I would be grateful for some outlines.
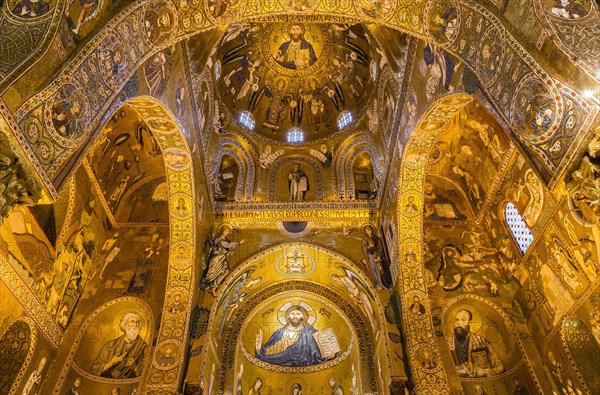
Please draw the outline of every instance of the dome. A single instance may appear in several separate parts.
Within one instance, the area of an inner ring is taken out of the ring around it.
[[[215,59],[218,96],[225,110],[240,126],[260,139],[276,143],[288,143],[288,132],[293,129],[299,129],[304,132],[304,139],[293,144],[313,144],[341,133],[337,122],[341,114],[351,111],[354,120],[358,120],[366,108],[375,86],[371,72],[373,56],[372,45],[374,41],[362,25],[291,23],[235,24],[228,28],[218,44]],[[254,124],[242,121],[251,113]]]

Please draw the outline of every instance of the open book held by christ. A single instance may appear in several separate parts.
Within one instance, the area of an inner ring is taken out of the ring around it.
[[[334,332],[331,328],[327,328],[327,329],[314,333],[313,336],[319,348],[322,357],[326,359],[332,359],[340,352],[340,348],[338,340]]]

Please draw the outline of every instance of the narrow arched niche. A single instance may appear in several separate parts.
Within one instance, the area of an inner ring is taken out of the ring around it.
[[[375,198],[377,190],[377,187],[372,185],[374,178],[372,160],[368,152],[362,152],[355,157],[352,163],[352,171],[354,182],[354,198],[357,199],[363,200]]]
[[[240,170],[237,162],[233,156],[227,154],[222,156],[219,168],[217,179],[213,187],[214,197],[216,201],[227,201],[231,202],[236,200],[236,189],[238,182],[238,178]]]

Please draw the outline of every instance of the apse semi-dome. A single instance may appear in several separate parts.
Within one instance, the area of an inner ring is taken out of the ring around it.
[[[239,123],[241,113],[248,112],[256,122],[255,129],[247,131],[266,141],[286,143],[289,130],[301,129],[304,133],[303,144],[312,144],[320,140],[328,139],[341,132],[337,124],[340,114],[351,111],[357,121],[366,108],[374,88],[374,81],[371,71],[375,41],[362,25],[349,25],[294,22],[292,23],[232,24],[225,32],[218,45],[215,60],[220,66],[220,78],[217,83],[219,97],[229,117]]]

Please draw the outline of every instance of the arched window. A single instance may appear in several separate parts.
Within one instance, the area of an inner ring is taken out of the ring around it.
[[[249,112],[245,111],[240,113],[239,118],[239,122],[249,130],[253,130],[255,126],[255,122],[252,116]]]
[[[304,142],[304,132],[301,130],[296,128],[291,130],[287,132],[287,142],[292,143],[299,143]]]
[[[342,113],[339,115],[337,123],[338,125],[338,129],[341,130],[348,126],[348,125],[354,121],[353,116],[351,112],[350,111],[346,111]]]
[[[509,202],[505,205],[505,220],[514,240],[517,243],[522,254],[526,254],[525,253],[533,241],[534,237],[513,203]]]

